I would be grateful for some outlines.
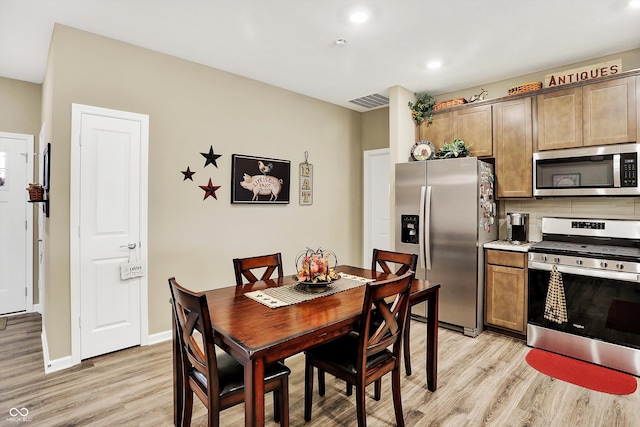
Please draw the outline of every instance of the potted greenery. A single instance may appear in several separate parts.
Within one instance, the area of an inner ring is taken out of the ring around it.
[[[431,123],[432,117],[432,113],[433,107],[435,103],[435,99],[428,93],[418,94],[415,104],[411,102],[408,102],[408,105],[411,111],[412,118],[418,125],[422,123],[426,120]]]
[[[433,156],[437,159],[443,159],[463,157],[467,157],[471,154],[469,148],[466,144],[462,139],[457,138],[451,143],[445,143],[441,149]]]

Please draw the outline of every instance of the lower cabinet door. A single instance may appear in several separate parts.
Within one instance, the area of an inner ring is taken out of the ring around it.
[[[525,316],[525,269],[493,265],[486,265],[486,292],[485,323],[489,325],[493,325],[512,330],[524,334],[526,325]]]

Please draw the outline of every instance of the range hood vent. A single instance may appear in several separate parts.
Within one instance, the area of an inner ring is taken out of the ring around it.
[[[366,96],[350,100],[349,102],[353,103],[359,106],[371,109],[372,108],[388,105],[389,103],[389,98],[380,94],[372,94]]]

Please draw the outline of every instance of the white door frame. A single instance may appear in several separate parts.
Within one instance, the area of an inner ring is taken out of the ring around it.
[[[26,312],[33,312],[33,241],[34,237],[33,230],[33,210],[25,207],[26,233],[25,264],[26,308]],[[0,132],[0,137],[9,139],[13,139],[24,142],[26,146],[26,153],[24,153],[26,160],[26,168],[27,175],[33,179],[34,169],[34,135]],[[42,205],[36,204],[31,204],[27,203],[28,197],[25,189],[25,205],[30,206],[35,206],[39,208]]]
[[[38,301],[37,310],[43,315],[42,317],[44,320],[45,300],[45,288],[44,284],[45,280],[45,258],[46,238],[44,229],[45,215],[43,208],[39,208],[38,215],[38,274]],[[43,121],[39,135],[39,166],[40,176],[43,177],[44,163],[43,154],[46,146],[45,139],[46,124]]]
[[[79,234],[80,224],[80,208],[81,204],[79,179],[80,175],[80,142],[81,120],[82,114],[92,114],[121,119],[140,121],[143,125],[141,127],[141,144],[140,207],[140,240],[139,253],[140,259],[148,259],[148,159],[148,123],[149,117],[145,115],[78,104],[72,104],[70,196],[70,257],[71,341],[72,347],[71,364],[75,365],[81,362],[81,341],[80,318],[81,313],[80,282],[80,238]],[[148,345],[149,341],[148,324],[148,273],[140,278],[140,298],[141,334],[140,341],[141,345]]]
[[[362,266],[369,269],[372,255],[372,237],[370,232],[371,228],[372,217],[371,213],[372,191],[380,191],[380,189],[374,189],[369,185],[372,181],[371,177],[376,171],[372,170],[372,160],[377,157],[383,156],[390,157],[390,148],[370,150],[364,151],[364,158],[363,163],[364,175],[363,188],[364,186],[363,202],[363,238],[364,236]],[[379,248],[382,249],[391,249],[389,248]]]

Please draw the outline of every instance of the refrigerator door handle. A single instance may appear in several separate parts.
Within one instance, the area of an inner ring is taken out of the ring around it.
[[[425,211],[426,187],[422,185],[420,195],[419,218],[418,234],[419,238],[418,246],[419,244],[419,256],[418,263],[421,268],[426,268],[425,259],[425,218],[426,220]]]
[[[424,253],[425,267],[427,271],[431,269],[430,233],[431,205],[431,193],[432,187],[427,185],[426,190],[426,195],[423,212],[425,221],[423,221],[424,225],[424,245],[423,249]]]

